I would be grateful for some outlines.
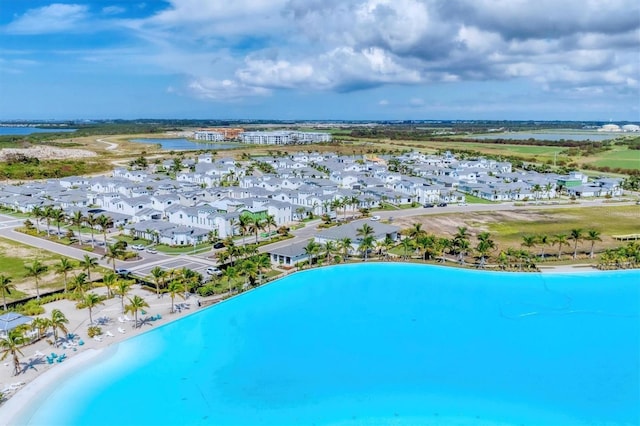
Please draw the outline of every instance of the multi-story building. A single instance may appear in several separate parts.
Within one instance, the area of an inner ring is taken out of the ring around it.
[[[212,128],[200,129],[194,132],[194,138],[197,140],[214,141],[235,140],[239,138],[244,131],[244,129],[240,128],[228,128],[222,127],[220,128]]]
[[[325,142],[331,142],[331,136],[329,133],[309,132],[285,131],[254,131],[250,132],[245,132],[239,136],[242,143],[272,145],[301,144]]]

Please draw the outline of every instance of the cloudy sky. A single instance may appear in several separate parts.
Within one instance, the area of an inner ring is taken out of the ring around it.
[[[0,0],[0,119],[141,118],[384,119],[439,119],[640,120],[640,2],[633,0],[259,0],[80,1]]]

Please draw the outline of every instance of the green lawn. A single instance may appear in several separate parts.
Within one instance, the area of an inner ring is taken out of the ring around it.
[[[579,228],[583,230],[594,229],[602,233],[601,237],[607,245],[621,245],[610,238],[614,235],[638,233],[640,229],[638,218],[640,217],[640,206],[618,206],[612,205],[604,207],[578,208],[530,212],[535,216],[535,220],[526,220],[501,221],[497,223],[489,223],[488,228],[500,244],[517,246],[521,245],[523,235],[546,235],[551,236],[562,233],[567,234],[574,228]]]
[[[625,146],[615,146],[613,150],[600,153],[594,157],[595,161],[590,161],[589,163],[585,163],[586,165],[591,164],[602,167],[620,168],[629,169],[640,170],[640,150],[630,150]]]
[[[465,199],[467,203],[472,204],[495,204],[496,202],[488,200],[468,194],[465,194]]]

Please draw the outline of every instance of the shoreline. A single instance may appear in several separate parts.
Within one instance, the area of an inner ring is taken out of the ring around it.
[[[43,392],[49,389],[59,380],[63,380],[65,376],[76,371],[83,366],[102,355],[110,348],[113,352],[114,345],[101,349],[89,349],[75,356],[62,366],[50,370],[38,376],[28,383],[14,396],[2,405],[3,420],[0,421],[0,426],[10,426],[14,425],[27,424],[31,417],[28,410],[30,406],[46,397]]]
[[[143,324],[138,328],[127,328],[125,333],[114,334],[113,337],[103,337],[102,347],[97,342],[87,338],[87,346],[70,355],[64,366],[47,365],[40,371],[36,370],[32,372],[26,365],[21,375],[13,376],[7,382],[11,381],[23,383],[15,393],[0,406],[3,415],[0,421],[0,426],[22,424],[28,421],[26,410],[35,403],[43,398],[43,392],[52,387],[54,383],[79,367],[103,355],[117,351],[116,345],[137,336],[154,330],[154,328],[145,328]],[[232,299],[259,288],[274,283],[292,274],[287,275],[245,292],[239,293],[212,305],[203,305],[196,309],[191,310],[187,307],[182,308],[182,312],[167,314],[157,326],[162,327],[173,322]],[[587,265],[567,265],[565,266],[550,266],[538,272],[515,272],[517,273],[546,275],[547,274],[593,274],[611,272],[598,270]],[[166,300],[144,290],[136,289],[143,293],[150,306],[148,311],[167,305]],[[110,305],[95,313],[95,317],[101,314],[112,312],[114,307],[119,308],[120,299],[114,298],[107,301]],[[78,333],[81,328],[86,325],[86,321],[82,321],[74,327],[69,326],[69,332]],[[470,271],[511,273],[511,271],[494,271],[467,269]],[[33,345],[33,350],[47,343],[42,340]],[[374,261],[370,264],[382,263],[403,264],[406,262],[380,262]],[[310,268],[296,271],[292,273],[306,272],[317,268]],[[443,265],[422,265],[424,266],[450,268]],[[48,348],[60,353],[60,349],[47,345]],[[84,310],[75,310],[75,314],[86,314]],[[34,357],[25,356],[22,361],[30,360]],[[175,305],[188,306],[186,301]],[[343,266],[341,265],[326,265],[322,267]],[[56,304],[64,301],[52,302]],[[9,369],[13,367],[9,362]],[[417,264],[410,262],[411,266]],[[5,379],[1,374],[0,379]],[[7,364],[5,359],[5,370]]]
[[[48,335],[31,344],[21,348],[20,365],[20,374],[13,376],[13,363],[10,355],[0,365],[0,389],[14,387],[0,406],[1,417],[0,425],[14,425],[16,420],[24,419],[20,412],[38,400],[44,390],[48,389],[56,380],[65,375],[78,365],[82,365],[107,351],[113,351],[116,344],[153,330],[195,313],[208,307],[198,305],[199,297],[190,297],[186,300],[177,297],[175,301],[176,313],[170,313],[171,301],[168,297],[159,297],[139,287],[132,289],[127,297],[142,296],[149,305],[146,315],[139,315],[138,319],[147,318],[138,328],[133,327],[132,321],[122,323],[121,302],[117,297],[105,300],[105,304],[93,312],[94,323],[99,322],[103,332],[99,340],[90,338],[86,334],[88,323],[88,311],[84,309],[77,309],[74,302],[64,299],[44,305],[45,314],[32,317],[49,317],[52,309],[60,309],[70,321],[67,325],[68,333],[78,336],[72,340],[59,337],[59,343],[57,347],[47,343]],[[45,359],[52,353],[65,358],[62,366],[57,362],[49,363]],[[161,319],[151,322],[148,317],[161,314]],[[98,294],[104,294],[107,290],[101,287],[93,290]],[[78,338],[83,341],[82,345],[78,344]]]

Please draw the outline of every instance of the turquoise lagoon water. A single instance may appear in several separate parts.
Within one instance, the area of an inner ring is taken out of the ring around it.
[[[406,425],[488,424],[511,425],[632,425],[640,421],[640,296],[638,272],[593,273],[576,275],[516,274],[449,269],[430,266],[374,263],[323,268],[299,273],[109,348],[102,357],[56,386],[32,411],[28,425],[154,425],[177,424],[222,425],[358,425],[383,424]]]

